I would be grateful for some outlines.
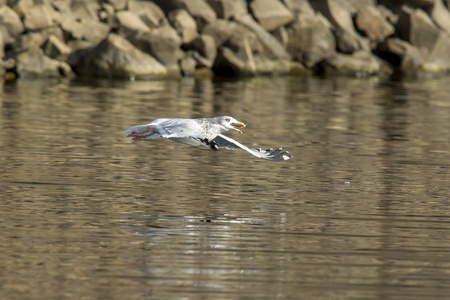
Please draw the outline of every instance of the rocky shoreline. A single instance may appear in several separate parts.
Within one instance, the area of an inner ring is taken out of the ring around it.
[[[0,0],[0,77],[10,80],[17,78],[49,78],[87,76],[100,78],[145,79],[186,76],[204,77],[302,74],[326,74],[364,77],[394,74],[411,77],[442,76],[450,73],[450,0],[275,0],[156,0],[152,1],[118,0]]]

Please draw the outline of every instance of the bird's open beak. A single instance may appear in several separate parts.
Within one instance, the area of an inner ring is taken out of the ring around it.
[[[231,123],[231,127],[232,126],[234,127],[234,131],[235,130],[242,134],[242,131],[238,129],[246,127],[246,123],[241,122],[237,122],[235,123]]]

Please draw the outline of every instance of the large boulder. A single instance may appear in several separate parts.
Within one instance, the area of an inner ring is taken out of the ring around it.
[[[265,30],[272,31],[293,21],[294,17],[292,13],[278,0],[253,0],[250,4],[250,6],[253,16],[257,19],[259,23]]]
[[[0,31],[2,33],[3,39],[4,44],[8,44],[13,43],[18,36],[23,33],[25,29],[23,25],[19,15],[15,11],[9,7],[5,5],[0,6],[0,18],[1,22]]]
[[[202,23],[209,23],[214,22],[217,18],[215,11],[211,8],[205,0],[153,0],[154,4],[155,2],[167,15],[171,10],[178,9],[185,9],[197,20]]]
[[[431,51],[435,47],[436,43],[442,32],[424,11],[420,9],[412,9],[405,7],[403,7],[398,20],[397,25],[397,31],[400,37],[404,40],[419,48],[423,47]]]
[[[116,17],[119,25],[119,29],[118,31],[121,36],[127,37],[135,34],[141,32],[149,32],[150,28],[134,13],[130,11],[120,11],[116,13]]]
[[[49,3],[45,2],[39,2],[39,4],[33,5],[30,9],[25,12],[24,18],[24,22],[25,28],[29,31],[34,31],[55,25],[59,25],[61,22],[61,17],[60,13],[55,10]]]
[[[289,38],[288,43],[286,48],[293,59],[304,64],[309,68],[313,67],[314,65],[333,54],[335,51],[336,46],[335,39],[331,30],[328,21],[319,14],[315,14],[311,15],[306,13],[301,13],[295,22],[287,26],[287,30]]]
[[[60,61],[65,61],[69,55],[72,51],[73,50],[57,37],[53,35],[50,35],[46,41],[42,44],[41,48],[43,49],[44,53],[44,54],[53,59],[62,60]]]
[[[150,28],[155,28],[166,25],[169,23],[164,13],[159,6],[154,3],[150,1],[143,1],[131,0],[128,4],[128,10],[139,16],[140,19]]]
[[[442,1],[443,0],[436,0],[435,3],[431,9],[430,14],[430,15],[433,20],[437,25],[439,28],[450,34],[450,14],[449,10],[445,7]]]
[[[69,17],[62,22],[61,27],[63,30],[67,41],[71,39],[88,41],[92,43],[98,43],[104,39],[109,34],[110,28],[107,24],[88,18],[80,19]]]
[[[354,39],[355,41],[351,43],[359,46],[355,51],[362,49],[369,51],[370,50],[369,46],[365,47],[367,43],[362,40],[361,36],[357,33],[353,23],[352,17],[351,8],[348,4],[342,0],[318,0],[311,3],[314,7],[317,10],[328,19],[329,22],[333,25],[335,29],[339,28],[347,33],[348,36],[347,39]]]
[[[248,14],[243,14],[245,15],[240,15],[236,16],[236,23],[240,24],[250,30],[258,39],[265,49],[265,53],[267,57],[277,59],[290,60],[290,56],[286,50],[280,42],[272,35],[263,28]]]
[[[243,14],[247,13],[247,6],[245,2],[245,0],[207,0],[207,2],[215,12],[218,18],[224,19],[228,20],[239,14]]]
[[[32,47],[27,52],[23,52],[16,56],[16,72],[20,78],[54,78],[61,77],[62,74],[68,77],[71,77],[72,72],[70,67],[67,63],[52,59],[46,56],[41,49],[36,47]]]
[[[135,47],[124,38],[116,34],[111,33],[100,44],[86,52],[82,60],[78,66],[75,66],[75,70],[80,74],[84,76],[89,76],[107,78],[135,79],[147,79],[167,75],[167,69],[154,58],[148,54],[144,53]]]
[[[152,56],[165,66],[170,72],[178,72],[178,62],[182,55],[181,46],[182,42],[175,29],[173,29],[169,24],[161,27],[155,28],[145,32],[143,31],[137,33],[129,37],[130,42],[136,47],[142,51]]]
[[[371,41],[377,43],[383,41],[387,37],[391,35],[395,32],[395,28],[387,21],[380,11],[373,6],[367,6],[357,11],[355,18],[355,23],[358,30],[368,36]]]
[[[186,46],[188,49],[194,51],[192,56],[197,62],[197,66],[211,68],[217,55],[217,51],[216,42],[214,38],[210,35],[204,34],[200,34],[196,39]]]
[[[190,14],[186,10],[182,9],[177,9],[169,12],[168,17],[170,23],[176,30],[181,38],[182,43],[186,44],[191,42],[198,36],[197,29],[197,24]]]

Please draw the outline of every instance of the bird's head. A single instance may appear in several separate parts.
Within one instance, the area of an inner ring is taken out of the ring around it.
[[[237,120],[232,117],[228,116],[223,116],[218,118],[220,118],[220,125],[222,126],[223,130],[223,131],[234,130],[235,130],[242,134],[242,131],[238,129],[240,129],[246,127],[246,123],[237,121]]]

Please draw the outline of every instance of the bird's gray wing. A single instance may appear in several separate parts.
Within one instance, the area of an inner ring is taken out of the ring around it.
[[[223,148],[233,150],[244,150],[257,157],[269,160],[276,161],[282,161],[290,159],[292,157],[288,151],[282,152],[282,147],[275,150],[271,149],[264,150],[260,148],[258,149],[252,149],[224,135],[220,134],[212,141],[220,148]]]

